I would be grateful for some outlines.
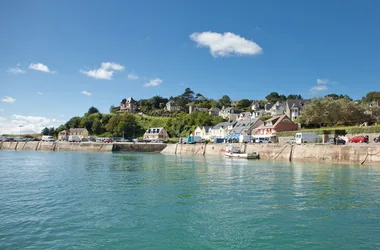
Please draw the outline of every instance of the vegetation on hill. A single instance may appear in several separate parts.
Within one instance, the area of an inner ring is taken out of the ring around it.
[[[101,114],[98,110],[93,107],[81,117],[73,117],[63,125],[59,126],[57,129],[51,128],[44,128],[41,133],[44,135],[50,135],[57,136],[59,132],[73,128],[86,128],[90,135],[95,135],[105,137],[116,137],[133,138],[142,137],[146,130],[153,127],[163,127],[167,130],[170,137],[187,136],[194,131],[197,126],[213,126],[220,122],[225,121],[220,117],[213,117],[205,112],[194,112],[190,114],[182,113],[178,113],[176,117],[152,117],[144,115],[135,115],[127,113],[107,114]]]
[[[315,127],[338,126],[344,125],[345,126],[359,125],[364,122],[375,122],[379,120],[380,114],[380,108],[371,108],[363,104],[354,103],[348,98],[332,97],[316,98],[309,101],[302,109],[301,114],[296,121],[307,127]]]

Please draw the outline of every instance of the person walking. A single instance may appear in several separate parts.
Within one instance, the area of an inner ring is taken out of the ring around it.
[[[369,141],[369,136],[367,134],[365,137],[365,143],[367,143],[368,145]]]

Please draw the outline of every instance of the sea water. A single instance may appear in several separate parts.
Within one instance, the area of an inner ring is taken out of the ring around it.
[[[172,156],[158,154],[54,152],[0,151],[0,249],[360,249],[380,249],[380,167],[278,162],[210,157]]]

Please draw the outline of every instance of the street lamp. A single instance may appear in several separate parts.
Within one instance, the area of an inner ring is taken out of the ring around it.
[[[21,129],[22,125],[19,125],[19,139],[21,142]]]
[[[249,113],[250,120],[249,125],[249,143],[251,143],[251,132],[252,134],[251,123],[252,114],[250,111]]]

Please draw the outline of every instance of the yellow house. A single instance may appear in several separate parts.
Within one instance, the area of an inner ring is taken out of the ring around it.
[[[71,135],[75,135],[83,137],[88,137],[88,130],[85,128],[70,128],[68,133],[67,135],[66,130],[62,131],[58,134],[58,140],[68,140],[68,137]]]
[[[194,136],[200,136],[201,138],[207,140],[205,139],[210,139],[212,126],[198,126],[193,133]]]

